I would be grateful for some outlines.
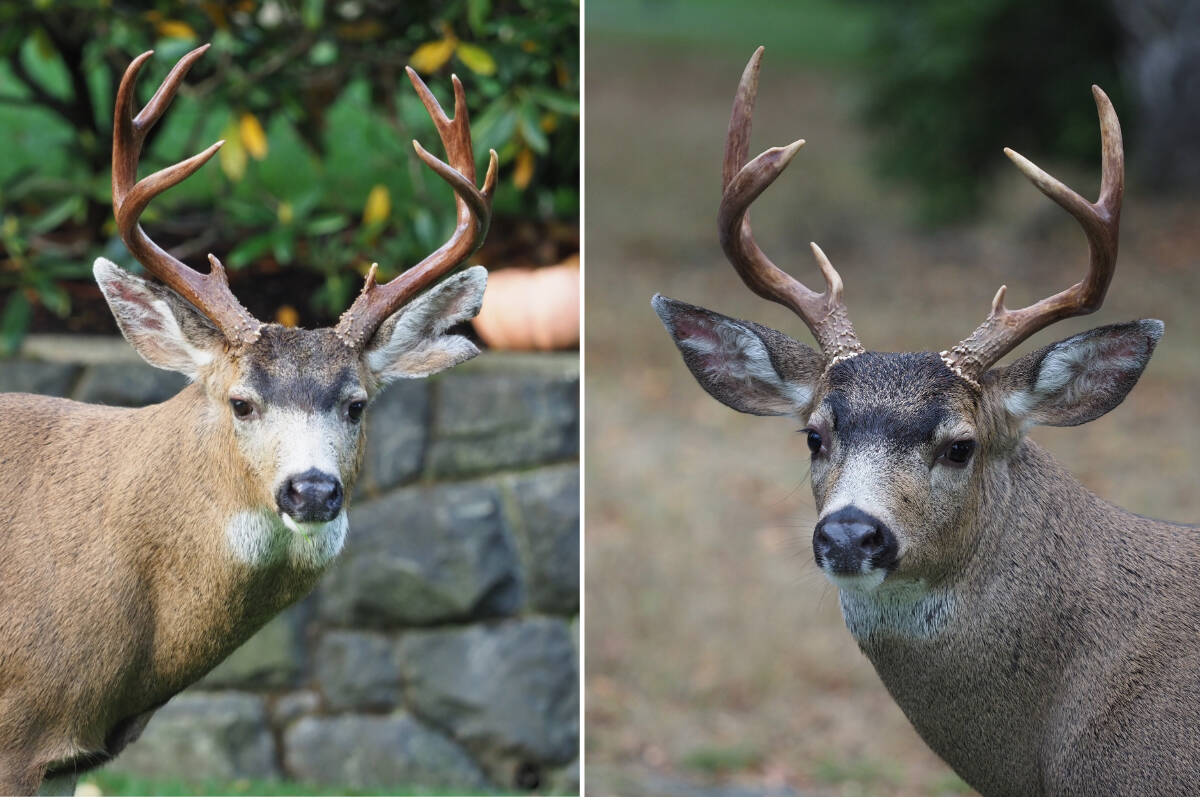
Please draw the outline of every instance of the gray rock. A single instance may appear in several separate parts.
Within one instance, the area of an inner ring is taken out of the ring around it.
[[[359,709],[391,710],[400,700],[401,677],[393,640],[383,634],[346,631],[331,631],[322,637],[315,655],[316,677],[328,709],[336,711]]]
[[[535,618],[446,631],[414,632],[402,636],[400,646],[408,704],[415,713],[446,731],[463,744],[482,762],[497,781],[511,787],[520,771],[567,764],[578,755],[578,683],[577,656],[567,624],[557,619]]]
[[[284,728],[303,717],[316,713],[320,709],[321,703],[320,695],[315,691],[307,689],[302,689],[278,696],[270,705],[270,715],[273,725],[280,729]]]
[[[140,739],[128,747],[113,763],[113,769],[142,776],[183,778],[189,780],[250,778],[265,779],[278,778],[274,743],[269,731],[264,700],[254,695],[235,692],[207,692],[189,691],[176,696],[154,715]]]
[[[578,454],[579,424],[579,375],[475,373],[467,372],[463,374],[450,373],[438,381],[435,389],[434,426],[429,452],[427,472],[436,477],[459,477],[504,469],[529,466],[567,459]]]
[[[466,791],[487,788],[487,781],[481,770],[457,744],[405,713],[391,716],[344,715],[327,718],[305,718],[288,729],[284,735],[285,767],[290,778],[314,783],[339,785],[357,789],[402,787],[409,792],[417,788]]]
[[[19,392],[63,397],[67,397],[81,369],[78,365],[72,364],[51,363],[14,359],[0,361],[0,392]]]
[[[429,406],[429,382],[422,380],[400,380],[388,387],[373,402],[367,412],[367,442],[362,474],[356,488],[362,493],[373,495],[414,479],[419,475],[424,457],[428,428]]]
[[[554,796],[578,796],[580,792],[580,763],[578,758],[566,766],[548,771],[543,784],[538,788],[542,794]]]
[[[515,503],[515,529],[522,559],[529,604],[536,610],[563,615],[575,615],[579,607],[580,514],[579,509],[579,469],[577,465],[563,465],[521,474],[508,481]]]
[[[179,392],[188,382],[181,374],[155,368],[143,363],[105,363],[89,367],[76,391],[77,399],[85,402],[119,406],[141,406],[165,401]]]
[[[520,606],[520,589],[515,546],[501,515],[498,489],[487,482],[403,489],[352,509],[350,532],[346,549],[322,585],[319,614],[323,619],[341,625],[379,626],[398,624],[426,624],[510,613]]]
[[[264,627],[197,683],[200,687],[222,687],[252,689],[277,689],[293,686],[304,670],[303,629],[307,616],[305,605],[290,607],[267,623]]]

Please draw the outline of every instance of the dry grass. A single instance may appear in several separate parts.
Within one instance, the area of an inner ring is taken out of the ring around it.
[[[644,46],[589,39],[587,76],[587,578],[587,777],[589,794],[714,790],[726,784],[747,791],[788,790],[805,793],[953,793],[966,789],[917,737],[843,627],[835,593],[812,566],[809,541],[814,518],[803,441],[789,421],[742,416],[714,402],[696,386],[648,305],[654,291],[778,328],[808,340],[798,319],[747,292],[721,257],[714,227],[722,140],[734,86],[748,52],[734,56],[677,46],[660,56]],[[774,60],[767,53],[753,151],[802,136],[810,142],[754,212],[758,240],[781,264],[806,280],[818,281],[805,243],[817,239],[845,277],[850,312],[866,345],[879,350],[941,349],[963,337],[980,321],[998,284],[1008,282],[1010,303],[1025,303],[1074,281],[1087,256],[1074,223],[1014,174],[977,225],[932,234],[907,227],[907,197],[878,183],[867,171],[864,134],[852,123],[846,81]],[[1032,340],[1021,352],[1095,325],[1150,315],[1165,319],[1168,333],[1140,384],[1121,409],[1083,428],[1034,432],[1089,487],[1132,510],[1166,518],[1200,520],[1200,374],[1195,307],[1200,291],[1195,203],[1156,201],[1133,188],[1127,199],[1121,264],[1104,309],[1092,318],[1063,322]],[[1066,176],[1090,195],[1099,177],[1094,174]]]

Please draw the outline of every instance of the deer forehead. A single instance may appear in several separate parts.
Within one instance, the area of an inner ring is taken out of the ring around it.
[[[254,392],[262,403],[274,407],[294,408],[311,413],[329,412],[355,395],[365,395],[362,372],[357,353],[341,344],[329,329],[307,330],[268,326],[257,342],[245,348],[238,356],[235,382]]]
[[[978,400],[976,393],[962,378],[955,375],[935,353],[891,353],[867,352],[837,363],[829,370],[827,391],[818,412],[836,432],[842,444],[884,444],[901,449],[910,449],[929,442],[962,420],[974,418]]]

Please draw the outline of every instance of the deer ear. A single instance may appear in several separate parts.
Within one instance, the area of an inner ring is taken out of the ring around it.
[[[368,369],[383,384],[398,378],[419,378],[435,374],[476,356],[480,351],[471,341],[460,335],[446,335],[446,331],[455,324],[471,319],[478,314],[487,282],[487,270],[478,265],[459,272],[444,280],[387,318],[379,327],[364,350],[362,358]]]
[[[735,410],[758,415],[784,415],[806,411],[811,403],[824,368],[824,358],[814,350],[772,329],[750,322],[733,319],[709,310],[655,295],[651,303],[682,354],[684,362],[702,387],[716,399]]]
[[[1139,379],[1164,331],[1163,322],[1156,320],[1141,320],[1096,328],[1050,345],[1023,357],[999,372],[997,379],[1003,393],[1005,409],[1026,428],[1038,424],[1057,426],[1079,425],[1100,417],[1120,404]]]
[[[94,275],[123,335],[145,361],[158,368],[180,372],[195,380],[200,369],[211,361],[224,345],[224,337],[197,309],[169,288],[132,275],[105,258],[97,258],[93,267]]]

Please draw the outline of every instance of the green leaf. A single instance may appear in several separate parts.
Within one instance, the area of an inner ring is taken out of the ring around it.
[[[499,149],[511,140],[517,128],[518,118],[517,112],[510,104],[507,98],[502,97],[491,104],[476,118],[472,120],[472,132],[480,152],[485,152],[489,149]]]
[[[528,95],[540,105],[549,110],[573,116],[579,116],[580,105],[578,98],[567,94],[540,87],[533,87],[528,90]]]
[[[324,16],[324,0],[303,0],[301,11],[301,18],[305,27],[311,30],[317,29],[322,23]]]
[[[472,30],[477,35],[484,33],[484,27],[491,10],[491,0],[467,0],[467,17],[468,23]]]
[[[24,292],[16,291],[10,297],[0,318],[0,347],[5,353],[10,355],[16,353],[27,332],[32,316],[32,307]]]
[[[518,122],[521,135],[525,142],[535,153],[544,154],[549,151],[549,143],[540,126],[539,116],[533,103],[527,102],[520,107],[519,121]]]
[[[314,219],[304,226],[305,233],[310,236],[321,236],[335,233],[344,229],[348,223],[348,216],[341,214],[328,214]]]
[[[50,207],[49,209],[35,217],[28,225],[28,230],[35,235],[46,233],[55,229],[64,222],[77,214],[83,207],[83,198],[79,196],[71,196]]]
[[[247,239],[230,251],[225,260],[231,268],[239,269],[253,262],[270,250],[273,246],[274,232],[257,235]]]

